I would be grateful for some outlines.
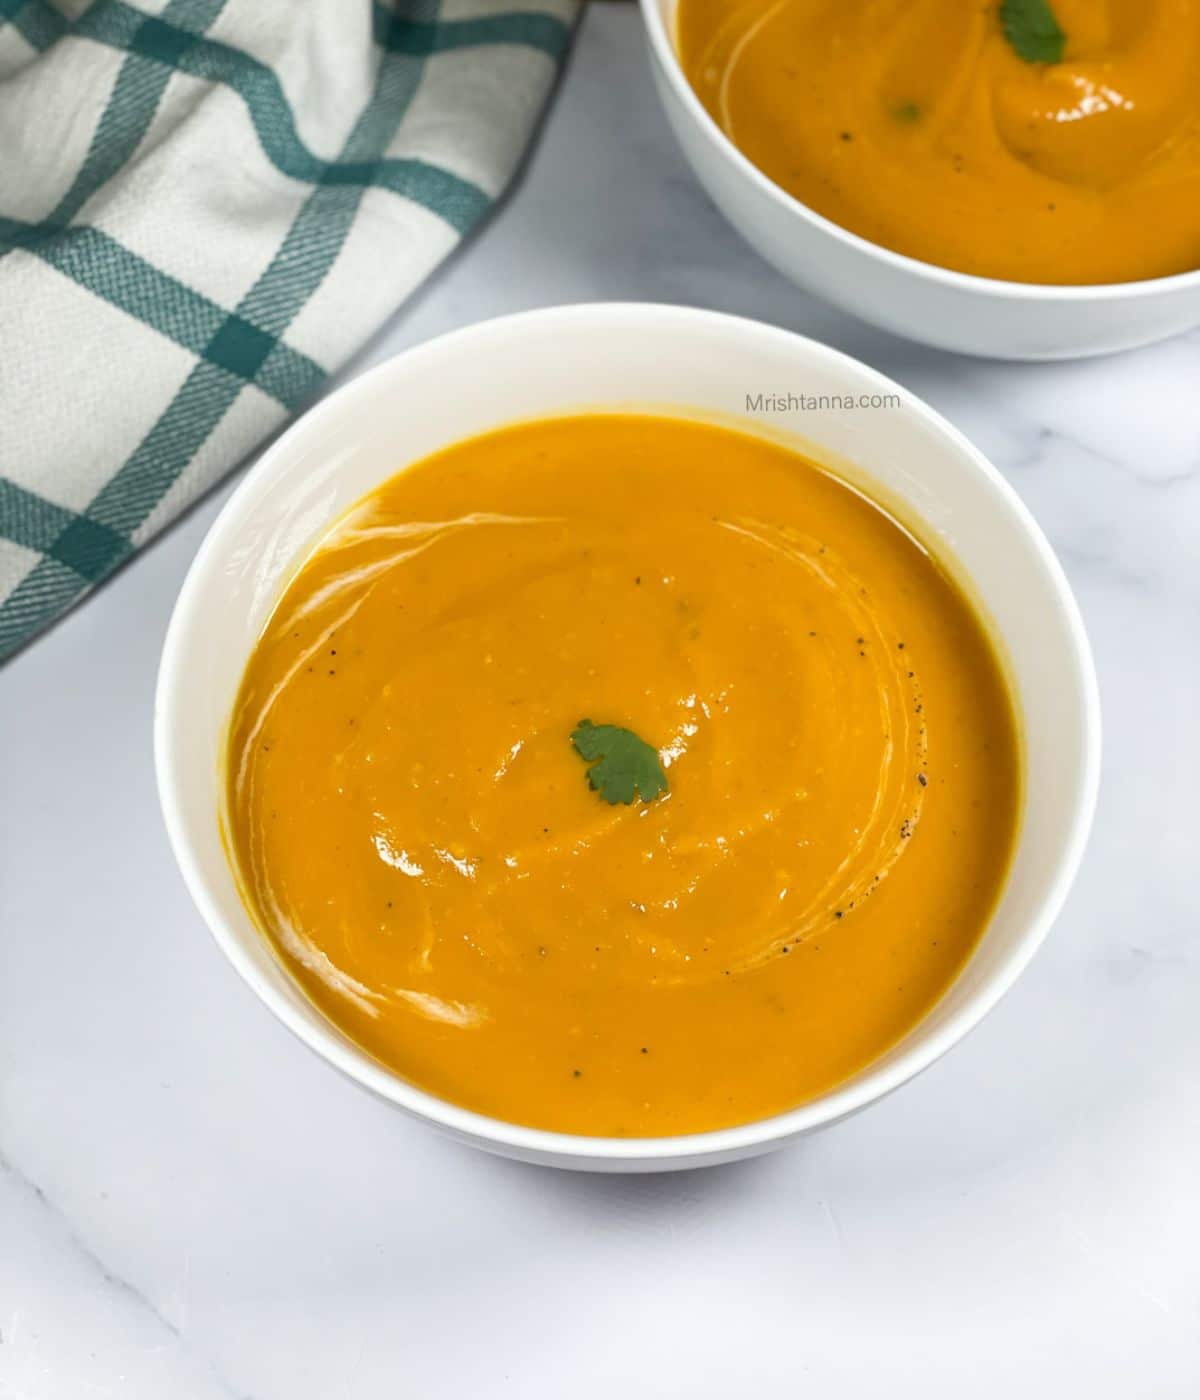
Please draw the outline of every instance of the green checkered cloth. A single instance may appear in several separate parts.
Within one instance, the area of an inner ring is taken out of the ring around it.
[[[0,0],[0,659],[13,652],[145,543],[299,408],[455,246],[502,192],[522,155],[569,41],[578,0],[536,0],[518,9],[488,0],[160,0],[134,5],[121,0]]]

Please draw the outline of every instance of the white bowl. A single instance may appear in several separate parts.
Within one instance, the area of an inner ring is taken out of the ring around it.
[[[1154,342],[1200,325],[1200,270],[1157,279],[1092,286],[1047,286],[990,279],[952,271],[890,251],[840,227],[786,193],[743,156],[707,112],[682,71],[674,44],[674,20],[678,0],[639,0],[648,35],[655,83],[673,129],[700,183],[736,229],[766,259],[801,286],[869,322],[906,337],[946,349],[978,355],[1027,360],[1074,358],[1110,353]]]
[[[494,320],[433,340],[380,365],[321,402],[270,447],[232,496],[200,548],[181,592],[165,642],[156,699],[155,749],[160,795],[171,843],[193,898],[227,957],[273,1013],[327,1061],[392,1103],[471,1144],[523,1160],[581,1169],[635,1171],[700,1166],[761,1152],[853,1113],[927,1067],[974,1026],[1013,982],[1048,931],[1076,871],[1090,823],[1099,775],[1099,713],[1093,665],[1080,617],[1061,569],[1031,516],[995,469],[944,420],[902,388],[841,353],[773,327],[709,312],[667,306],[608,304],[556,308]],[[899,1045],[847,1083],[791,1112],[729,1129],[671,1138],[604,1139],[540,1131],[481,1116],[415,1088],[359,1050],[308,1002],[280,965],[242,905],[219,832],[222,738],[247,658],[289,574],[343,510],[404,466],[460,439],[520,418],[615,406],[749,419],[745,395],[789,390],[808,395],[895,396],[892,407],[758,415],[771,432],[785,431],[852,481],[892,502],[968,580],[1006,651],[1022,722],[1028,776],[1021,834],[1010,878],[988,931],[962,975],[932,1013]]]

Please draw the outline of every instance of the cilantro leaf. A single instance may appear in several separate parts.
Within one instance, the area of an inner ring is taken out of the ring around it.
[[[596,725],[589,719],[582,719],[571,735],[571,742],[581,757],[591,765],[587,774],[589,785],[609,804],[631,804],[637,794],[646,804],[668,790],[668,783],[657,750],[628,729],[608,724]]]
[[[1019,57],[1030,63],[1057,63],[1062,61],[1066,36],[1059,26],[1048,0],[1002,0],[999,13],[1005,36]]]

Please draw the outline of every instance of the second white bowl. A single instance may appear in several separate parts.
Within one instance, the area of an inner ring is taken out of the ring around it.
[[[678,0],[640,0],[649,42],[654,80],[670,123],[699,181],[730,222],[763,257],[801,286],[869,322],[906,337],[952,351],[1010,359],[1047,360],[1101,355],[1154,342],[1200,325],[1200,270],[1170,277],[1110,285],[1052,286],[1001,281],[955,272],[890,251],[831,222],[784,191],[743,156],[707,112],[683,73],[674,44],[674,21]]]

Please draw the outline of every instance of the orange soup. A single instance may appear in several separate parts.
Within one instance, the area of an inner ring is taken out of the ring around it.
[[[402,1077],[441,1097],[505,1120],[586,1135],[666,1135],[736,1124],[786,1110],[832,1087],[886,1051],[931,1009],[969,957],[999,896],[1014,843],[1021,783],[1013,708],[984,627],[939,562],[887,512],[834,475],[772,440],[685,418],[596,414],[526,423],[461,443],[407,469],[363,500],[324,540],[286,587],[250,659],[230,726],[226,822],[248,906],[295,980],[335,1026]]]
[[[1049,22],[1044,7],[944,0],[679,0],[678,47],[684,72],[709,112],[746,156],[777,184],[819,213],[873,242],[931,263],[987,277],[1051,284],[1122,282],[1189,271],[1200,266],[1200,0],[1049,0]]]

